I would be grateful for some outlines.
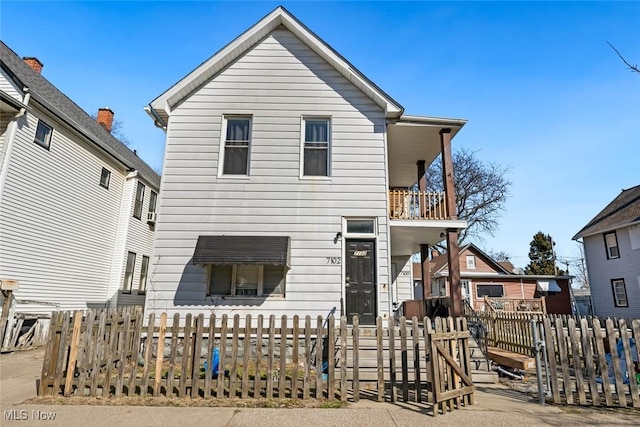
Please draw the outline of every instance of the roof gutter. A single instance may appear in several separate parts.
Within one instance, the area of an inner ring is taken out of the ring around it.
[[[143,108],[146,113],[153,119],[154,123],[155,126],[165,131],[166,133],[167,128],[167,124],[162,119],[151,105],[148,105]]]
[[[398,123],[416,124],[427,125],[439,126],[454,127],[462,127],[467,123],[467,119],[457,119],[443,118],[431,117],[419,116],[407,115],[403,115],[399,118]]]

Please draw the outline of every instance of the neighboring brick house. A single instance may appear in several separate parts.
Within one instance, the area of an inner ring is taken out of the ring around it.
[[[160,185],[160,177],[139,156],[110,134],[114,116],[109,108],[100,109],[96,120],[80,108],[41,74],[43,64],[35,58],[21,58],[4,43],[0,42],[1,69],[0,74],[0,240],[0,280],[18,280],[19,288],[14,294],[17,302],[13,312],[45,315],[54,309],[69,310],[144,304],[144,295],[153,245],[156,196]]]
[[[574,240],[582,239],[585,255],[594,315],[631,318],[640,318],[640,184],[623,191],[574,236]]]
[[[571,314],[571,300],[570,283],[572,276],[563,275],[558,276],[525,275],[518,269],[514,269],[510,262],[497,262],[473,244],[467,244],[461,248],[458,258],[462,285],[463,298],[477,311],[485,310],[484,296],[498,298],[521,299],[531,299],[545,296],[547,312],[553,314]],[[430,263],[431,291],[431,296],[448,295],[449,283],[449,276],[447,256],[434,252]],[[414,276],[420,264],[414,264]]]

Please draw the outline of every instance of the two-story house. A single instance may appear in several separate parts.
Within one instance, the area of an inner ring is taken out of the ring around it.
[[[167,133],[153,266],[146,302],[146,311],[177,313],[292,315],[325,315],[335,308],[337,315],[359,315],[361,323],[372,324],[378,315],[389,316],[394,304],[412,296],[411,254],[446,238],[455,246],[458,230],[467,225],[455,215],[450,139],[461,129],[466,120],[405,115],[405,109],[282,7],[277,8],[150,103],[146,110],[156,124]],[[424,168],[442,155],[448,191],[439,195],[425,192]],[[420,191],[410,190],[419,180]]]
[[[573,237],[574,240],[582,239],[583,243],[594,315],[631,318],[640,318],[640,185],[624,190]]]
[[[142,305],[153,247],[155,209],[161,178],[135,153],[110,134],[114,116],[109,108],[100,109],[96,120],[86,113],[42,75],[42,63],[35,58],[21,58],[5,44],[0,41],[0,104],[2,112],[0,118],[0,280],[18,280],[19,288],[15,293],[14,313],[48,313],[54,309],[67,310],[133,305]]]

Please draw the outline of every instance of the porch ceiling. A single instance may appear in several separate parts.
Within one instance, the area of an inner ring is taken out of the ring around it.
[[[467,227],[466,221],[462,220],[390,220],[391,244],[391,256],[403,256],[412,254],[419,251],[420,244],[435,244],[444,240],[444,234],[448,228],[453,228],[462,229]]]
[[[400,121],[387,126],[389,161],[389,181],[390,187],[409,187],[417,182],[417,164],[418,160],[424,160],[427,167],[436,159],[441,150],[439,133],[442,128],[451,128],[451,134],[453,138],[465,121],[456,122],[445,119],[436,119],[403,117]]]

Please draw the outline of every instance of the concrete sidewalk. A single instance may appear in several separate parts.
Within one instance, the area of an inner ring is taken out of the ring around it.
[[[475,395],[476,405],[435,417],[428,415],[430,407],[413,403],[401,404],[381,403],[365,400],[341,409],[297,409],[165,407],[67,405],[45,405],[20,403],[36,395],[35,381],[39,376],[43,354],[43,350],[0,355],[0,402],[3,413],[0,422],[3,426],[19,425],[102,426],[124,425],[135,426],[171,426],[183,424],[219,426],[358,426],[404,426],[427,425],[452,426],[468,425],[481,426],[527,426],[640,425],[640,412],[627,410],[590,410],[571,407],[541,406],[524,395],[499,385],[479,385]]]

